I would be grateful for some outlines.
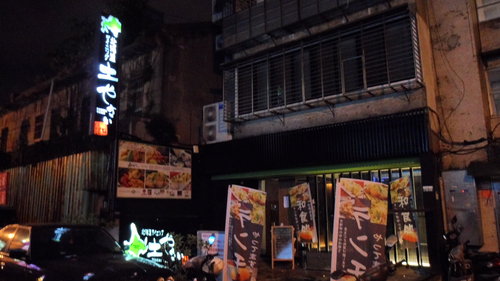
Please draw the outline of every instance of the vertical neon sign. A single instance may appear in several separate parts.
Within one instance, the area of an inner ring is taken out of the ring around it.
[[[97,96],[96,101],[96,116],[94,122],[94,134],[103,136],[108,135],[110,125],[114,124],[118,105],[118,99],[117,90],[118,84],[117,67],[118,39],[122,29],[122,25],[118,18],[110,16],[101,16],[101,23],[100,27],[101,37],[101,46],[99,52],[97,79],[95,92]]]

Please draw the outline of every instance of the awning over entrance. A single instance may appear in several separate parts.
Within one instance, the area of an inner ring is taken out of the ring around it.
[[[419,158],[408,158],[404,159],[398,159],[382,161],[354,163],[325,166],[320,166],[306,167],[290,169],[270,170],[241,173],[213,175],[211,180],[249,179],[254,179],[252,178],[260,179],[272,177],[304,175],[327,174],[365,170],[390,169],[395,168],[420,166]]]

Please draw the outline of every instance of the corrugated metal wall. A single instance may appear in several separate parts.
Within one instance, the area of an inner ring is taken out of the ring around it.
[[[18,222],[33,222],[37,223],[48,222],[81,223],[96,223],[104,200],[107,196],[110,179],[109,155],[99,151],[88,151],[26,166],[9,169],[9,184],[8,199],[9,205],[16,209]]]

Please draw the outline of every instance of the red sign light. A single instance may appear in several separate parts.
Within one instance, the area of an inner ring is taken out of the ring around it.
[[[107,136],[108,134],[108,125],[101,121],[94,121],[94,134],[96,135],[103,136]]]

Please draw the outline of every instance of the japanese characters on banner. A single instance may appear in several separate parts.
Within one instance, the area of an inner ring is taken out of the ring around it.
[[[127,141],[120,141],[119,145],[118,178],[117,197],[123,198],[178,199],[191,199],[191,152],[184,149],[174,148],[163,146],[157,146]]]
[[[122,31],[122,25],[118,18],[109,15],[107,16],[101,16],[100,32],[101,42],[98,60],[98,72],[96,75],[97,80],[95,89],[96,93],[96,103],[94,125],[94,134],[104,136],[109,134],[109,131],[116,127],[116,116],[118,104],[118,65],[118,45],[119,36]]]
[[[265,213],[266,193],[262,191],[235,185],[231,185],[228,190],[228,195],[226,215],[226,221],[224,255],[224,262],[223,281],[245,281],[249,280],[253,281],[257,280],[257,260],[260,254],[262,238],[265,220]]]
[[[332,258],[331,271],[341,270],[345,272],[356,276],[360,276],[367,270],[379,264],[386,262],[385,249],[385,241],[388,206],[388,186],[384,184],[375,182],[353,179],[342,178],[337,181],[335,200]]]
[[[418,236],[416,230],[416,222],[413,214],[405,210],[412,208],[413,200],[412,194],[410,186],[410,181],[409,177],[402,177],[390,183],[390,193],[393,206],[396,228],[398,236],[398,240],[400,244],[407,248],[415,245],[418,241]]]
[[[293,187],[289,189],[290,200],[295,224],[298,241],[302,243],[313,243],[317,242],[317,231],[315,219],[314,205],[313,205],[311,197],[310,187],[308,183],[304,183]]]
[[[9,173],[7,172],[1,172],[0,175],[0,205],[6,205],[7,203],[7,193],[8,185]]]

